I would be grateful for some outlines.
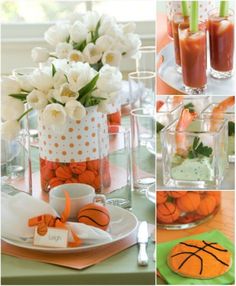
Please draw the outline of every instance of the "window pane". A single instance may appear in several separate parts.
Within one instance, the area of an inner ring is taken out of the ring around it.
[[[78,1],[72,0],[74,1],[66,0],[62,1],[58,0],[0,0],[0,15],[2,23],[13,23],[17,22],[36,23],[48,22],[67,18],[74,11],[78,12],[82,12],[82,13],[86,11],[86,6],[85,1]]]
[[[155,1],[151,0],[107,0],[105,1],[94,1],[93,4],[93,10],[97,11],[101,14],[108,14],[113,16],[119,21],[154,21],[155,19],[155,9],[156,11]]]

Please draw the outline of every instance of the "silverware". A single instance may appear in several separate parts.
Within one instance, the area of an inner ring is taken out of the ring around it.
[[[146,250],[146,248],[148,241],[148,226],[146,221],[142,221],[139,226],[137,238],[138,238],[139,248],[138,261],[138,265],[143,266],[147,266],[148,264],[148,258]]]

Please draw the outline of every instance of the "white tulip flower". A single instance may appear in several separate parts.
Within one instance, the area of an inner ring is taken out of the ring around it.
[[[88,31],[87,30],[86,26],[81,22],[80,21],[76,21],[70,28],[69,30],[70,36],[70,40],[76,43],[82,43],[85,39],[86,41]]]
[[[111,36],[107,35],[103,35],[96,40],[96,45],[98,49],[100,49],[101,52],[104,52],[111,49],[111,48],[115,43],[114,44],[114,40]]]
[[[66,112],[63,106],[57,103],[53,103],[46,106],[43,112],[43,120],[46,125],[50,126],[55,129],[58,129],[62,127],[66,124]]]
[[[37,110],[41,110],[42,109],[47,105],[48,101],[46,96],[43,92],[34,89],[34,90],[29,93],[27,97],[27,103],[33,108]]]
[[[7,97],[2,98],[1,107],[1,115],[2,119],[6,121],[11,120],[17,120],[24,112],[24,105],[22,101],[18,99],[14,98],[10,96],[5,96]]]
[[[120,90],[121,89],[122,79],[122,75],[120,71],[115,67],[110,66],[108,65],[104,65],[99,72],[99,77],[97,81],[97,88],[107,93],[109,93]]]
[[[32,85],[36,88],[44,92],[49,92],[47,91],[53,87],[53,77],[45,70],[36,69],[32,74],[31,81]]]
[[[77,21],[84,22],[84,14],[76,12],[74,12],[69,16],[69,20],[71,24],[73,24]]]
[[[84,21],[87,28],[89,32],[91,31],[95,31],[97,25],[99,20],[100,20],[100,15],[95,11],[89,11],[85,14],[84,19]]]
[[[65,103],[73,99],[76,99],[79,95],[79,94],[71,90],[68,83],[64,83],[60,88],[58,93],[54,93],[54,98],[62,103]]]
[[[114,51],[107,51],[103,54],[102,58],[102,62],[104,66],[105,65],[107,64],[111,66],[119,67],[121,60],[122,57],[120,52],[116,50]]]
[[[83,55],[84,55],[86,61],[90,64],[94,64],[98,62],[101,58],[102,57],[102,53],[98,47],[92,43],[89,43],[85,48],[83,51]]]
[[[20,131],[20,123],[16,120],[8,120],[10,121],[5,121],[1,126],[1,133],[2,139],[6,140],[7,141],[11,141],[15,139],[18,135]]]
[[[71,100],[67,102],[65,106],[65,109],[69,117],[75,120],[80,120],[84,117],[86,116],[86,110],[85,108],[79,101],[75,100]]]
[[[53,86],[55,89],[59,89],[64,83],[66,83],[67,80],[65,74],[62,70],[58,69],[54,75],[53,78]]]
[[[129,33],[128,35],[127,33],[123,39],[123,43],[125,47],[125,58],[132,57],[136,56],[140,47],[141,47],[141,41],[138,35],[137,34]]]
[[[68,25],[64,23],[62,24],[57,24],[53,26],[52,26],[45,32],[44,37],[45,39],[50,45],[55,46],[59,43],[62,42],[66,42],[69,36]]]
[[[107,95],[108,98],[107,99],[100,102],[98,106],[98,112],[106,113],[107,114],[112,113],[118,110],[117,109],[119,106],[120,108],[120,98],[118,97],[116,92],[113,92]]]
[[[69,54],[68,56],[68,60],[71,62],[84,62],[84,57],[82,53],[81,52],[76,50],[72,50]]]
[[[59,59],[63,59],[67,58],[69,54],[73,49],[72,45],[68,43],[64,43],[65,42],[61,43],[58,43],[56,46],[56,50],[55,48],[56,55]]]
[[[101,18],[101,22],[99,30],[99,35],[108,35],[114,38],[118,37],[118,36],[122,35],[123,32],[122,29],[117,23],[115,19],[115,18],[106,15]]]
[[[22,90],[29,92],[33,90],[33,87],[31,81],[32,83],[31,76],[32,75],[26,74],[24,75],[18,75],[16,76],[17,80],[19,83]]]
[[[11,77],[3,77],[1,80],[1,94],[2,98],[9,95],[10,94],[15,94],[20,93],[21,89],[21,87],[18,81],[15,79]]]
[[[70,70],[67,75],[69,86],[69,87],[72,91],[76,92],[78,91],[88,83],[90,82],[92,78],[96,75],[96,71],[91,68],[88,63],[84,63],[78,62],[72,64],[72,68]]]
[[[37,47],[33,48],[31,52],[31,56],[34,62],[38,63],[42,63],[47,61],[50,55],[47,49],[45,48],[40,47]]]

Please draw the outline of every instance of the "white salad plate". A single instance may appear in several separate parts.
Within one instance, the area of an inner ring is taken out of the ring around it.
[[[138,225],[138,221],[135,215],[129,211],[115,206],[107,206],[109,210],[111,218],[108,231],[112,237],[112,241],[97,244],[89,245],[84,245],[76,247],[59,248],[47,247],[35,246],[30,242],[21,242],[9,239],[2,237],[2,240],[6,242],[11,245],[26,249],[32,250],[49,253],[76,253],[86,251],[104,246],[121,240],[127,237],[134,232],[135,232]]]
[[[158,74],[161,80],[165,82],[168,85],[182,93],[186,93],[185,92],[183,84],[182,75],[176,71],[175,63],[174,48],[174,44],[170,43],[163,48],[158,55],[158,60],[159,62],[162,58],[162,62],[158,70]],[[234,74],[231,78],[225,79],[215,79],[209,75],[208,71],[207,82],[207,87],[204,93],[206,95],[232,95],[233,91],[235,91],[236,87],[236,75]],[[210,67],[210,63],[207,64],[208,68]],[[209,54],[208,57],[209,60]]]

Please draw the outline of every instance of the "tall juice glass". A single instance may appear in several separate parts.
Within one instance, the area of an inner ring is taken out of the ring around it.
[[[217,8],[212,10],[208,13],[209,25],[209,30],[210,52],[210,60],[211,70],[210,72],[212,77],[221,79],[222,78],[227,78],[232,76],[233,69],[234,47],[234,14],[233,10],[229,10],[228,16],[224,17],[219,17],[219,9]]]
[[[186,24],[186,29],[189,25],[189,17],[187,16],[183,17],[182,13],[177,13],[173,15],[172,26],[172,30],[174,42],[175,58],[177,71],[181,73],[182,71],[181,66],[180,47],[179,43],[179,39],[178,28],[181,23],[183,28]]]
[[[206,87],[207,81],[206,71],[207,69],[207,55],[206,27],[204,23],[200,23],[199,28],[197,32],[192,33],[189,28],[186,28],[186,24],[179,24],[179,36],[180,52],[182,69],[183,81],[186,93],[189,94],[203,94]]]

